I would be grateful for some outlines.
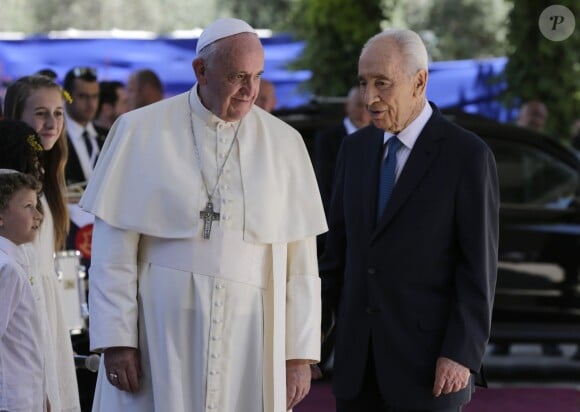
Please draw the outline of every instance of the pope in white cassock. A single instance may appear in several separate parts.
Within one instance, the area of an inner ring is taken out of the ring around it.
[[[91,349],[104,352],[92,411],[280,412],[292,408],[310,391],[310,364],[319,361],[320,335],[320,290],[315,247],[315,236],[326,231],[326,223],[311,163],[299,132],[253,104],[258,94],[265,54],[255,31],[244,21],[229,18],[217,20],[205,29],[198,41],[193,67],[198,82],[188,92],[122,115],[112,128],[80,206],[95,215],[89,290]]]

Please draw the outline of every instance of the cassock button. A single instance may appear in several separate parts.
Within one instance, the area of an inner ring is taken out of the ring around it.
[[[375,275],[376,273],[376,269],[374,268],[368,268],[367,273],[370,275]]]
[[[221,356],[219,355],[221,354],[215,353],[210,356],[214,359],[217,359]]]

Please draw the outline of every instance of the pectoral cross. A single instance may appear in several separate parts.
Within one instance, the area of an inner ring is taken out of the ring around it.
[[[212,222],[219,220],[221,214],[214,212],[213,207],[213,203],[210,201],[208,201],[204,210],[200,211],[200,217],[204,222],[203,233],[202,235],[204,239],[209,239],[211,234]]]

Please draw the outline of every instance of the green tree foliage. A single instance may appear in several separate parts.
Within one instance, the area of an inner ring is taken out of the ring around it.
[[[30,12],[28,9],[30,6],[19,0],[2,0],[0,7],[0,31],[13,32],[34,32],[34,22],[29,17]]]
[[[570,128],[574,119],[580,118],[580,39],[578,5],[577,0],[561,0],[557,3],[568,7],[576,17],[576,29],[572,36],[565,40],[557,42],[549,40],[543,36],[538,27],[539,16],[545,8],[553,3],[548,0],[513,0],[514,6],[510,14],[508,38],[510,46],[507,56],[509,60],[504,74],[508,85],[508,90],[505,101],[512,106],[528,100],[539,99],[545,103],[549,111],[547,131],[564,139],[570,139]]]
[[[430,53],[433,60],[447,60],[481,58],[496,56],[501,56],[505,54],[506,17],[508,8],[504,0],[438,0],[432,2],[425,20],[415,22],[411,28],[417,31],[431,31],[434,35],[435,44],[431,44]]]
[[[246,21],[255,28],[277,30],[287,26],[290,13],[292,0],[269,0],[266,2],[262,0],[218,0],[218,5],[224,9],[230,10],[230,16],[242,19]]]
[[[466,59],[505,55],[506,16],[510,6],[503,0],[367,0],[295,0],[289,30],[296,34],[299,39],[306,41],[306,50],[293,67],[312,70],[312,79],[305,85],[312,93],[326,95],[343,95],[355,83],[359,53],[366,40],[383,28],[391,26],[411,28],[421,34],[433,60]]]
[[[115,0],[0,0],[0,30],[19,31],[29,34],[65,30],[72,28],[80,30],[109,30],[113,29],[149,31],[155,33],[166,33],[176,30],[187,30],[204,27],[218,15],[229,14],[218,7],[215,0],[141,0],[134,2]]]
[[[291,21],[291,31],[296,34],[298,39],[305,40],[306,45],[302,55],[292,66],[297,69],[308,69],[312,71],[312,77],[304,86],[314,94],[330,96],[344,96],[353,84],[357,84],[358,59],[362,46],[373,35],[381,31],[381,23],[384,18],[380,0],[295,0]]]

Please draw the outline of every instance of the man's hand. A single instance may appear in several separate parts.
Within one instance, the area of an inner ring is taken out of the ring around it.
[[[462,365],[448,358],[441,357],[437,360],[435,376],[435,381],[433,389],[433,395],[436,397],[447,394],[457,392],[463,389],[468,385],[470,374],[470,370]]]
[[[311,377],[310,362],[306,360],[286,360],[286,374],[287,396],[287,410],[291,409],[299,403],[308,393],[310,389]]]
[[[121,390],[134,393],[139,391],[141,372],[139,353],[137,349],[128,347],[111,347],[104,350],[104,362],[107,379],[112,385]]]

